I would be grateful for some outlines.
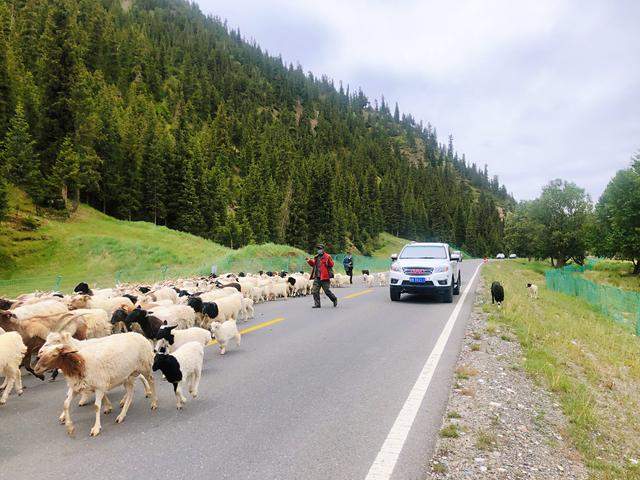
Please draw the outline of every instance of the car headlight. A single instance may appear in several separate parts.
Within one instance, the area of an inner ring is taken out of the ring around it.
[[[390,270],[396,272],[402,271],[401,270],[400,266],[394,263],[394,264],[391,265]]]
[[[443,266],[439,266],[434,269],[434,273],[439,273],[448,272],[449,270],[449,266],[447,265]]]

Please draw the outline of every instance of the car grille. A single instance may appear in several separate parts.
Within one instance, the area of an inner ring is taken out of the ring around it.
[[[404,267],[403,269],[403,273],[407,275],[429,275],[433,272],[433,268],[431,267]]]

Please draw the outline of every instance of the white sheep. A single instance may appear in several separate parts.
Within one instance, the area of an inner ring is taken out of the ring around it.
[[[383,286],[386,285],[386,281],[387,281],[385,272],[380,272],[375,274],[375,277],[377,281],[379,286]]]
[[[97,297],[84,294],[75,296],[70,299],[69,306],[70,309],[103,309],[110,317],[114,311],[120,308],[124,308],[131,311],[134,307],[133,302],[127,297],[105,297],[99,296]]]
[[[538,297],[538,286],[534,284],[529,283],[528,282],[527,287],[529,291],[529,297],[533,299],[537,299]]]
[[[155,355],[153,366],[153,371],[161,370],[167,381],[173,384],[176,399],[177,409],[180,410],[186,401],[181,388],[184,383],[188,384],[189,393],[195,398],[197,397],[203,362],[204,352],[204,348],[201,343],[193,341],[183,345],[170,354],[166,353],[159,353]]]
[[[169,287],[165,287],[152,291],[145,295],[144,300],[146,302],[156,302],[166,300],[170,301],[172,303],[176,303],[178,299],[177,292],[173,288]]]
[[[4,381],[0,389],[5,389],[0,399],[0,405],[4,405],[15,384],[17,394],[21,395],[23,391],[20,368],[24,356],[27,350],[27,348],[23,342],[21,335],[17,332],[10,332],[0,334],[0,374],[5,377]]]
[[[171,353],[185,344],[194,341],[206,346],[211,341],[212,336],[210,331],[199,327],[192,327],[187,329],[181,330],[174,326],[163,326],[158,330],[155,350],[158,352],[164,349]]]
[[[243,298],[241,301],[242,307],[242,311],[244,319],[245,322],[249,320],[249,319],[253,319],[255,315],[254,303],[252,298]]]
[[[233,295],[216,299],[215,302],[218,308],[218,314],[214,320],[221,322],[232,319],[235,320],[239,319],[240,314],[243,310],[242,304],[243,296],[237,292]]]
[[[375,280],[373,275],[364,273],[366,274],[363,275],[363,282],[366,287],[369,288],[373,286]]]
[[[111,334],[112,330],[112,326],[110,322],[109,317],[105,310],[101,309],[78,309],[70,312],[74,317],[78,317],[78,323],[84,325],[86,329],[85,335],[86,339],[103,337]]]
[[[220,352],[221,355],[225,355],[228,343],[231,339],[235,339],[237,346],[240,346],[241,340],[241,335],[237,328],[236,321],[234,320],[228,320],[224,322],[212,322],[210,329],[211,328],[212,335],[219,344]]]
[[[194,326],[196,317],[195,312],[192,308],[187,305],[177,304],[175,305],[154,307],[148,311],[149,315],[152,315],[165,322],[170,326],[175,325],[182,329],[186,329]]]
[[[20,306],[5,312],[5,316],[10,317],[18,321],[26,320],[38,316],[46,316],[65,313],[68,309],[65,304],[56,300],[50,299],[48,300],[44,300],[36,303]]]
[[[62,369],[69,388],[59,420],[66,425],[67,433],[71,436],[75,430],[69,411],[73,397],[77,394],[95,393],[96,419],[89,435],[96,436],[101,432],[100,415],[104,397],[106,405],[105,413],[111,412],[111,405],[105,395],[110,390],[120,385],[124,385],[126,392],[122,402],[122,410],[116,420],[117,424],[123,422],[134,396],[134,381],[140,374],[144,377],[148,386],[147,394],[151,397],[151,409],[157,409],[157,400],[154,381],[151,370],[154,358],[153,348],[144,336],[133,332],[112,335],[105,338],[82,341],[73,340],[68,332],[58,334],[58,342],[49,337],[39,353],[39,359],[35,367],[35,372],[42,373],[52,369]]]

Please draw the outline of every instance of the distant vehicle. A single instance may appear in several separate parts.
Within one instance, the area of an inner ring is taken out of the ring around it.
[[[496,255],[496,259],[505,259],[505,254],[503,253],[499,253]]]
[[[512,259],[516,259],[517,257],[518,256],[514,253],[513,253],[509,255],[509,258]]]
[[[453,295],[460,294],[461,280],[461,274],[458,263],[462,261],[462,254],[458,251],[452,251],[449,245],[445,243],[423,243],[413,242],[404,246],[400,254],[391,255],[392,264],[390,268],[390,297],[392,301],[399,301],[402,293],[420,294],[435,293],[440,294],[444,302],[449,303],[453,302]]]

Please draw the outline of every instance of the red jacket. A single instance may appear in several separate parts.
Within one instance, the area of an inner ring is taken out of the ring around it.
[[[325,252],[320,259],[319,272],[321,281],[330,280],[330,276],[329,269],[334,266],[334,262],[332,258],[329,254]],[[308,260],[307,261],[310,266],[315,267],[316,263],[317,256]],[[314,279],[316,274],[316,268],[312,268],[311,279]]]

